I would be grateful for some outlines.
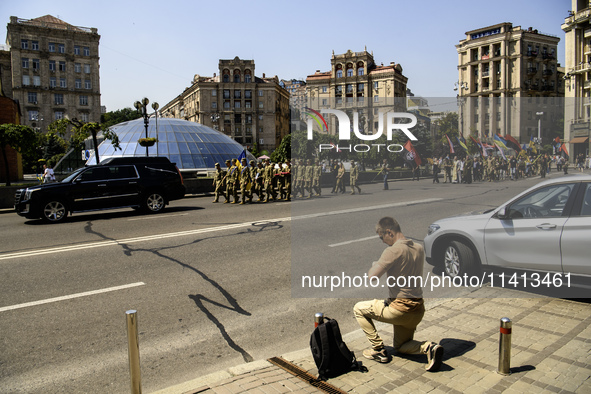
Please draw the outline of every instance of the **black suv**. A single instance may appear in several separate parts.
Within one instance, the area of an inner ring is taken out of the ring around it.
[[[84,167],[75,171],[60,182],[40,185],[18,190],[15,197],[15,210],[19,215],[30,219],[39,218],[52,223],[64,221],[68,214],[72,212],[129,207],[137,208],[154,213],[161,211],[170,201],[184,198],[185,188],[179,169],[165,157],[119,157],[102,160],[99,165]]]

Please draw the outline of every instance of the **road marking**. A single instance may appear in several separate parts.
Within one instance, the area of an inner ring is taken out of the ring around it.
[[[140,286],[145,285],[144,281],[130,284],[113,287],[97,290],[80,293],[64,296],[42,300],[31,302],[10,306],[0,308],[0,312],[3,312],[22,308],[34,306],[61,301],[83,297],[93,295],[116,291]]]
[[[380,237],[377,235],[369,237],[353,240],[347,241],[339,243],[327,245],[330,247],[336,247],[350,244],[358,242],[361,242],[378,238]]]
[[[413,205],[438,201],[443,200],[442,198],[431,198],[429,199],[417,200],[355,208],[333,211],[290,217],[278,218],[252,222],[247,222],[208,228],[191,230],[169,233],[115,240],[102,241],[57,247],[4,254],[0,254],[0,261],[18,258],[29,257],[80,250],[110,246],[124,245],[134,243],[159,240],[184,236],[189,236],[213,232],[237,229],[267,223],[290,222],[288,221],[307,219],[366,211],[396,207]]]
[[[181,214],[160,215],[153,215],[144,217],[128,219],[128,221],[147,220],[153,219],[164,218],[179,216],[184,216],[189,215],[186,213],[183,213]]]

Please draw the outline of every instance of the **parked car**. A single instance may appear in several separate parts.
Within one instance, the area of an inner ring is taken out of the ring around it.
[[[569,273],[583,277],[591,278],[591,263],[589,243],[591,239],[591,175],[575,175],[544,181],[530,188],[497,208],[482,212],[441,219],[430,225],[424,242],[427,262],[442,269],[445,274],[453,277],[473,274],[481,268],[492,267],[501,267],[516,270],[529,270],[539,272]]]
[[[170,201],[183,198],[185,193],[183,179],[178,168],[165,157],[121,157],[106,159],[98,165],[81,168],[73,172],[60,182],[44,184],[17,190],[15,198],[15,210],[19,215],[30,219],[39,218],[51,223],[63,222],[69,213],[83,211],[131,207],[153,213],[160,212]]]

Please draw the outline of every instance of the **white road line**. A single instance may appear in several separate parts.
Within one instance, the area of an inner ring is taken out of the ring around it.
[[[236,224],[207,228],[146,236],[116,240],[94,242],[65,246],[34,250],[19,252],[0,254],[0,261],[19,258],[50,254],[87,249],[149,241],[208,233],[213,232],[229,230],[252,226],[257,224],[287,222],[291,221],[337,215],[381,209],[420,204],[439,201],[443,198],[429,198],[431,199],[416,200],[412,201],[378,205],[318,213],[298,216],[270,219],[260,221],[240,223]]]
[[[0,312],[3,312],[22,308],[34,306],[67,300],[77,298],[110,292],[120,290],[141,286],[146,284],[142,282],[135,283],[113,287],[97,290],[80,293],[64,296],[42,300],[26,303],[10,306],[0,308]]]
[[[380,237],[377,235],[369,237],[353,240],[347,241],[339,243],[327,245],[330,247],[336,247],[350,244],[358,242],[361,242],[378,238]]]
[[[183,213],[181,214],[159,215],[152,215],[143,217],[128,219],[128,221],[147,220],[155,219],[172,217],[179,216],[184,216],[188,215],[187,213]]]

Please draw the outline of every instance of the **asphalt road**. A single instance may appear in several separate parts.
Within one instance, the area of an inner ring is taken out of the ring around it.
[[[130,391],[125,311],[137,309],[143,391],[150,392],[238,364],[308,347],[315,311],[337,319],[344,333],[357,329],[351,308],[364,295],[353,291],[334,293],[325,288],[301,289],[301,276],[315,271],[364,273],[385,247],[375,235],[375,225],[381,216],[394,216],[400,223],[406,236],[421,242],[430,223],[442,217],[496,206],[540,181],[536,178],[516,182],[476,183],[471,185],[431,184],[431,180],[390,182],[390,191],[381,190],[381,184],[362,185],[363,195],[334,195],[324,188],[322,198],[252,205],[212,204],[210,197],[195,197],[173,202],[161,215],[141,215],[131,209],[74,215],[65,224],[51,225],[26,220],[13,213],[0,214],[0,333],[0,392],[42,393],[121,393]]]

